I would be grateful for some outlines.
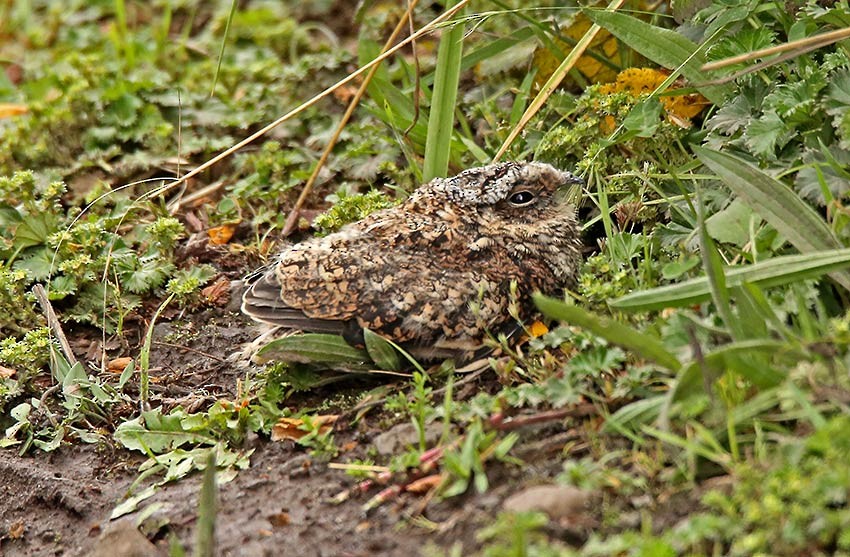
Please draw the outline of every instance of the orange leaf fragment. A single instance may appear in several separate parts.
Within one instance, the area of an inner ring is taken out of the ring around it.
[[[17,372],[15,369],[7,368],[9,367],[0,366],[0,378],[10,378],[14,376]]]
[[[279,528],[280,527],[284,527],[290,525],[291,521],[290,513],[286,512],[280,512],[271,515],[267,517],[267,519],[273,527]]]
[[[222,245],[228,243],[232,237],[237,226],[233,224],[225,224],[220,226],[209,229],[208,234],[210,239],[210,243],[214,245]]]
[[[444,478],[442,474],[433,474],[416,480],[410,483],[405,487],[405,491],[418,494],[424,494],[438,487],[443,482]]]
[[[17,521],[9,526],[7,534],[10,539],[20,539],[24,536],[25,530],[25,524],[21,521]]]
[[[120,357],[112,360],[108,362],[107,366],[107,370],[112,373],[122,373],[126,368],[132,361],[132,357]]]
[[[20,104],[4,103],[0,103],[0,118],[6,118],[20,115],[24,114],[28,112],[28,106]]]
[[[229,299],[230,289],[230,281],[227,279],[222,277],[212,284],[202,289],[201,293],[206,301],[213,305],[222,306],[226,305]]]
[[[529,328],[529,334],[533,337],[539,337],[549,332],[548,327],[543,323],[539,321],[534,321]]]
[[[305,420],[298,418],[291,418],[285,417],[279,419],[277,423],[272,427],[271,438],[274,441],[280,441],[286,439],[296,441],[308,434],[308,431],[302,428],[305,424]],[[337,419],[339,415],[320,415],[312,417],[312,422],[315,426],[319,426],[319,433],[323,434],[330,430]]]

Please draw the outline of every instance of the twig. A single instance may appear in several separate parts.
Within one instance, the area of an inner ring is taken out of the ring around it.
[[[569,417],[581,417],[591,415],[599,411],[593,403],[583,403],[570,408],[542,412],[528,416],[522,416],[502,421],[498,420],[491,420],[491,424],[494,429],[501,431],[509,431],[530,425],[560,420]]]
[[[47,293],[42,284],[36,284],[33,288],[33,292],[37,299],[41,307],[49,326],[59,341],[60,345],[65,356],[71,366],[75,365],[78,362],[64,333],[61,325],[49,300]]]
[[[43,392],[39,402],[39,411],[46,416],[54,428],[58,428],[59,424],[53,414],[47,406],[47,398],[60,389],[63,386],[59,384],[55,384]]]
[[[198,354],[213,360],[221,363],[225,363],[226,359],[221,358],[205,352],[192,348],[178,344],[160,341],[153,341],[152,343],[156,345],[166,346]]]
[[[187,195],[176,197],[173,201],[168,204],[168,209],[171,214],[175,214],[181,207],[203,198],[211,194],[216,192],[225,185],[225,181],[219,180]]]
[[[330,154],[337,142],[341,134],[354,112],[372,79],[379,68],[380,64],[374,64],[366,75],[349,104],[338,125],[315,166],[311,175],[304,186],[296,202],[288,215],[281,233],[286,238],[295,230],[301,210]],[[400,19],[397,25],[385,43],[381,51],[382,55],[388,51],[397,38],[408,19],[412,20],[412,11],[419,0],[411,0],[408,4],[407,12]]]
[[[704,64],[700,70],[706,72],[745,62],[779,53],[801,49],[807,49],[800,52],[801,54],[810,50],[828,45],[843,39],[850,37],[850,27],[849,27],[797,40],[747,53],[712,62]]]

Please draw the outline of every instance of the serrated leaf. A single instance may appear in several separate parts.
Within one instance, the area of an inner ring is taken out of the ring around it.
[[[542,313],[547,316],[569,324],[579,326],[646,359],[653,361],[671,370],[677,370],[681,365],[677,358],[667,351],[657,337],[637,331],[623,324],[608,318],[595,315],[577,306],[571,306],[560,300],[549,298],[540,294],[534,294],[533,300]]]
[[[45,247],[36,251],[30,256],[19,260],[14,263],[13,268],[25,270],[33,280],[40,281],[47,279],[55,269],[53,258],[53,251]],[[52,288],[50,294],[53,295]]]
[[[751,164],[735,156],[693,145],[692,150],[708,168],[712,171],[737,195],[802,253],[838,249],[843,247],[822,217],[787,185],[770,176]],[[846,289],[850,290],[850,275],[846,271],[830,275]]]
[[[764,157],[774,157],[776,146],[781,145],[781,140],[790,132],[789,128],[776,112],[772,111],[767,111],[760,117],[752,121],[746,129],[744,138],[747,145],[755,154]]]
[[[58,225],[58,219],[54,214],[46,212],[35,215],[27,215],[17,227],[14,242],[16,248],[25,248],[40,245],[45,243],[48,236],[57,231]]]
[[[113,435],[115,439],[125,447],[132,450],[137,450],[146,454],[150,451],[157,454],[172,450],[188,443],[196,444],[201,443],[212,444],[215,440],[201,428],[184,426],[184,420],[187,416],[181,409],[173,411],[170,415],[163,415],[159,409],[144,412],[137,418],[124,422],[117,427]]]
[[[725,269],[726,288],[738,287],[746,283],[758,285],[763,288],[796,282],[807,279],[815,278],[836,270],[850,267],[850,249],[841,249],[797,255],[776,257],[753,265]],[[711,296],[707,277],[700,277],[676,284],[659,287],[633,293],[608,302],[610,306],[616,309],[641,310],[654,310],[692,305],[708,300]]]
[[[259,356],[293,362],[306,363],[350,364],[355,365],[369,361],[369,356],[365,351],[357,349],[351,346],[339,335],[315,333],[307,333],[284,337],[270,342],[257,352]]]
[[[844,149],[850,149],[850,70],[837,71],[832,77],[830,85],[827,90],[825,103],[827,114],[833,117],[832,125],[835,129],[840,140],[839,146]]]
[[[363,330],[366,349],[370,358],[372,359],[379,369],[390,371],[396,371],[400,369],[401,365],[399,355],[393,346],[381,336],[365,327]]]

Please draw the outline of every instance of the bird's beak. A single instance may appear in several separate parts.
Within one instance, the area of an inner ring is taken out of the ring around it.
[[[562,172],[563,180],[563,186],[576,185],[585,185],[585,181],[581,178],[572,174],[569,172]]]

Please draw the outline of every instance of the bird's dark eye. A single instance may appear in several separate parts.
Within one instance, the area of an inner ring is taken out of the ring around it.
[[[519,207],[527,206],[534,202],[536,197],[534,193],[524,190],[512,194],[509,198],[509,202],[514,206]]]

